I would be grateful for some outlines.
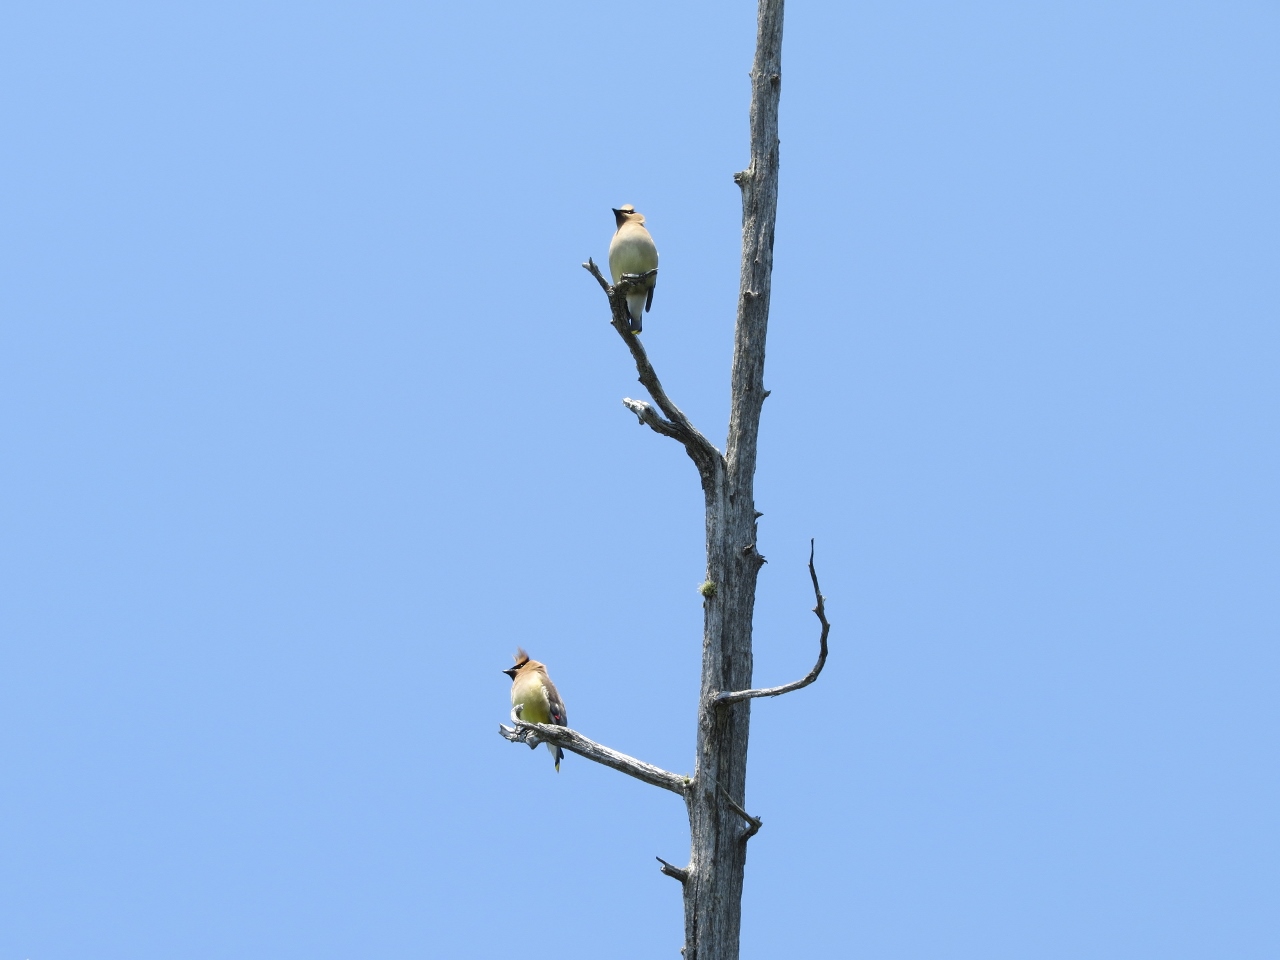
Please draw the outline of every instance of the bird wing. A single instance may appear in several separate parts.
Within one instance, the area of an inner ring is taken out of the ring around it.
[[[562,726],[567,726],[567,714],[564,703],[552,681],[548,678],[544,678],[543,682],[549,705],[550,723]]]

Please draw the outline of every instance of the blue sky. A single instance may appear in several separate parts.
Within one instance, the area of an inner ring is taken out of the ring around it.
[[[701,502],[695,471],[676,445],[638,426],[619,401],[642,391],[582,260],[606,254],[613,207],[628,201],[647,214],[663,263],[644,341],[672,396],[716,443],[724,440],[740,202],[730,174],[744,166],[753,4],[63,3],[12,5],[0,16],[0,576],[0,959],[510,957],[541,941],[562,958],[677,956],[681,934],[679,892],[652,858],[684,863],[688,835],[679,799],[569,755],[563,766],[499,739],[516,644],[548,663],[578,730],[673,771],[691,769],[700,636]],[[765,566],[757,605],[756,681],[784,683],[810,667],[818,638],[804,563],[812,536],[833,626],[828,670],[813,688],[755,706],[747,808],[765,821],[749,852],[742,957],[1271,959],[1280,953],[1280,810],[1277,225],[1280,221],[1280,11],[1267,3],[795,3],[787,11],[782,109],[782,178],[758,493]]]

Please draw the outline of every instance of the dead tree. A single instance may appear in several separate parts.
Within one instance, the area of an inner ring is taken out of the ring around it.
[[[759,0],[756,50],[751,75],[749,168],[734,175],[743,199],[743,245],[731,380],[732,399],[726,449],[723,455],[668,397],[638,336],[631,335],[625,296],[640,277],[609,284],[591,259],[584,265],[608,296],[613,325],[632,354],[640,380],[653,402],[627,398],[622,402],[651,430],[680,442],[698,470],[705,498],[706,568],[702,670],[694,772],[691,778],[671,773],[605,747],[567,728],[525,723],[513,716],[514,727],[501,726],[501,734],[511,741],[532,744],[547,742],[683,796],[687,806],[692,839],[689,865],[680,868],[659,859],[661,871],[684,885],[685,960],[734,960],[738,957],[742,894],[747,842],[762,824],[744,808],[751,699],[781,695],[814,682],[825,664],[829,629],[811,553],[809,564],[821,629],[818,661],[804,679],[776,687],[752,690],[752,621],[758,571],[766,561],[757,548],[757,518],[753,495],[759,424],[766,391],[763,380],[778,184],[778,108],[780,95],[783,0]]]

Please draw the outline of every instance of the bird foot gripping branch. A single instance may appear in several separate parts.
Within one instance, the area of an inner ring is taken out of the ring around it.
[[[528,723],[520,719],[517,715],[517,711],[513,710],[512,715],[512,727],[500,724],[500,732],[503,737],[513,743],[523,743],[534,749],[545,742],[541,732],[541,725]]]
[[[624,292],[630,289],[631,285],[651,277],[656,277],[659,269],[655,268],[645,273],[641,274],[630,273],[623,274],[615,286],[620,290]]]
[[[618,297],[623,303],[621,312],[626,322],[626,333],[634,337],[641,333],[642,325],[638,320],[632,320],[631,315],[630,299],[633,291],[638,285],[643,289],[643,285],[652,278],[652,282],[648,285],[650,302],[652,298],[653,284],[656,284],[657,268],[642,274],[623,274],[613,286],[609,288],[611,297]]]
[[[523,704],[515,704],[511,711],[512,727],[500,726],[504,736],[513,742],[525,742],[532,750],[545,741],[538,734],[539,725],[527,722],[522,719],[523,709]]]

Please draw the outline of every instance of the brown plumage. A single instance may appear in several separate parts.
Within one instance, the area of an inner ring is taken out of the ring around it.
[[[567,727],[567,712],[555,686],[550,679],[543,664],[530,658],[523,648],[518,648],[515,656],[516,664],[503,672],[512,678],[511,700],[513,708],[518,707],[520,720],[532,723],[546,723]],[[557,773],[564,752],[557,746],[547,742],[546,746],[553,753]]]

